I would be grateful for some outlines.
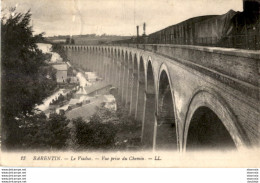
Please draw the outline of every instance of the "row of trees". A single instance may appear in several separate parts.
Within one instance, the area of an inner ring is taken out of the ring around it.
[[[2,84],[2,99],[1,103],[2,111],[2,138],[3,146],[8,148],[15,147],[16,145],[21,143],[19,137],[21,132],[19,126],[20,119],[25,118],[34,114],[34,109],[36,105],[41,103],[43,99],[49,95],[53,91],[56,86],[56,80],[54,75],[49,67],[45,62],[46,56],[38,48],[36,43],[43,38],[43,34],[33,35],[32,27],[30,26],[31,16],[30,10],[26,14],[21,13],[17,13],[14,8],[2,16],[1,23],[1,45],[2,76],[1,80]]]
[[[71,131],[71,139],[74,143],[78,149],[99,150],[110,149],[108,150],[115,149],[125,149],[129,146],[140,146],[141,124],[140,122],[136,120],[132,117],[128,115],[128,111],[122,106],[118,106],[119,110],[115,111],[102,107],[97,108],[97,112],[90,118],[88,122],[85,121],[81,118],[77,118],[72,121],[73,127]]]
[[[67,116],[56,114],[50,114],[50,116],[48,119],[44,113],[39,113],[41,114],[36,114],[31,116],[23,117],[25,118],[19,120],[21,125],[19,127],[20,131],[19,135],[20,141],[19,147],[18,148],[26,149],[30,150],[30,149],[53,150],[58,150],[66,148],[66,143],[70,136],[68,125],[70,121],[65,117]]]
[[[19,128],[20,132],[19,135],[20,143],[18,148],[30,150],[32,149],[43,150],[62,150],[66,149],[77,150],[86,150],[125,149],[127,145],[135,143],[140,141],[139,137],[140,133],[136,136],[128,138],[126,134],[134,134],[140,127],[139,123],[131,117],[129,117],[127,112],[121,110],[117,111],[112,111],[101,106],[94,115],[87,122],[80,117],[69,121],[64,114],[50,114],[48,119],[44,113],[35,114],[30,116],[25,116],[18,120],[20,124]],[[124,134],[122,139],[120,135]]]

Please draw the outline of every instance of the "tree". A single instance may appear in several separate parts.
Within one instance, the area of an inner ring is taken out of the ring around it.
[[[65,117],[67,116],[56,114],[51,114],[49,120],[44,113],[39,113],[41,114],[36,114],[32,116],[26,117],[20,121],[24,124],[20,126],[21,130],[20,137],[22,140],[21,145],[23,148],[30,149],[43,149],[47,150],[52,149],[62,149],[66,147],[66,143],[68,139],[70,136],[69,129],[67,126],[69,122],[69,120]]]
[[[71,137],[75,147],[79,147],[82,149],[113,149],[120,148],[118,149],[126,148],[127,145],[134,146],[140,146],[140,133],[141,129],[140,122],[136,121],[134,118],[129,116],[127,110],[123,109],[116,111],[110,110],[103,107],[98,107],[96,113],[90,117],[88,123],[81,118],[77,118],[72,120],[73,128]],[[127,142],[126,144],[125,139]]]
[[[68,60],[67,55],[65,51],[62,47],[60,43],[54,43],[56,44],[51,44],[53,45],[52,50],[53,48],[53,52],[55,52],[59,54],[63,60],[63,61],[67,61]]]
[[[30,26],[31,16],[30,10],[24,14],[15,12],[15,9],[11,9],[9,17],[3,16],[1,20],[1,42],[2,48],[1,46],[2,76],[2,117],[3,115],[2,122],[2,133],[3,144],[12,147],[16,144],[20,143],[18,123],[18,119],[23,116],[27,116],[33,113],[33,110],[36,104],[40,104],[45,97],[49,94],[48,81],[46,76],[41,72],[40,68],[46,65],[44,62],[45,57],[43,53],[37,48],[36,41],[39,40],[42,35],[33,36],[32,31],[32,27]]]
[[[73,124],[75,128],[75,134],[73,135],[77,144],[82,148],[93,149],[106,149],[113,148],[115,141],[117,130],[112,122],[102,123],[98,117],[97,116],[90,119],[90,122],[86,122],[81,118],[79,118],[73,119]]]
[[[53,148],[60,149],[65,147],[67,139],[70,137],[69,130],[69,129],[67,126],[70,121],[67,119],[65,115],[60,115],[55,113],[50,115],[50,119],[48,121],[47,128],[50,133],[51,133],[50,140],[48,144]]]

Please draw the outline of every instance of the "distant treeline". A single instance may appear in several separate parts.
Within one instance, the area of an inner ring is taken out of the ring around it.
[[[84,35],[74,35],[70,37],[69,35],[62,35],[49,37],[45,37],[45,41],[48,42],[53,43],[57,43],[74,44],[106,44],[115,41],[129,39],[131,38],[131,36],[127,36],[109,35],[103,34],[101,35],[91,34],[88,34]]]
[[[86,34],[82,35],[73,35],[71,36],[75,38],[76,37],[118,37],[122,38],[123,37],[129,38],[132,36],[125,36],[113,35],[101,34],[103,35],[89,34]],[[60,35],[56,36],[50,36],[44,38],[51,39],[63,39],[70,38],[70,35]]]

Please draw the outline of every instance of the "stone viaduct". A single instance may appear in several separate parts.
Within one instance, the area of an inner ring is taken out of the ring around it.
[[[180,45],[144,45],[129,44],[127,45],[62,45],[69,59],[73,65],[96,72],[108,82],[118,88],[118,93],[122,101],[129,110],[129,114],[135,116],[142,126],[142,130],[141,139],[143,144],[149,148],[182,151],[194,150],[195,148],[226,149],[233,148],[238,150],[245,147],[259,147],[259,75],[260,51],[254,51],[208,47]]]

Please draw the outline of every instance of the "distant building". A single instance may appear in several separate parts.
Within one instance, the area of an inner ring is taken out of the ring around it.
[[[55,62],[57,63],[53,63],[52,66],[54,68],[57,70],[56,75],[56,81],[59,83],[63,83],[67,82],[67,81],[68,65],[66,63],[62,62]]]

